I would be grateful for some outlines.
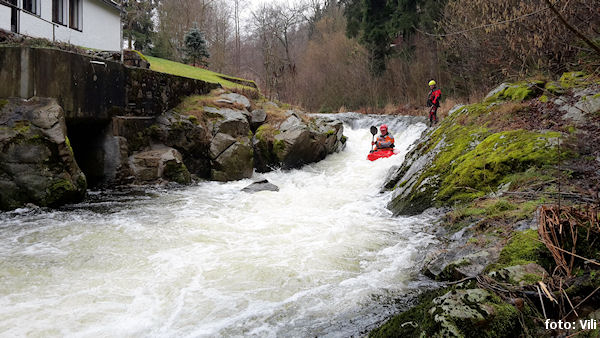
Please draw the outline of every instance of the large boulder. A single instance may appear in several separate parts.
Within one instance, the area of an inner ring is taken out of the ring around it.
[[[246,109],[250,109],[251,107],[251,103],[249,99],[245,96],[240,94],[234,93],[228,93],[220,95],[220,99],[242,107]]]
[[[243,111],[225,108],[204,107],[204,114],[208,117],[209,125],[213,135],[220,133],[228,134],[234,137],[241,136],[247,137],[250,132],[250,126],[246,115]]]
[[[157,183],[174,182],[182,184],[189,184],[191,181],[190,173],[183,162],[181,154],[175,149],[166,147],[139,152],[130,156],[130,162],[131,170],[135,177],[135,183],[142,184],[150,184]]]
[[[253,151],[249,137],[239,137],[215,157],[212,162],[211,179],[218,181],[227,181],[238,180],[251,177],[253,173]],[[223,141],[228,138],[223,137]]]
[[[266,122],[267,114],[265,110],[261,109],[256,109],[251,112],[250,117],[250,124],[253,131],[256,131],[260,125],[264,124]]]
[[[268,123],[261,125],[257,130],[253,139],[256,167],[259,172],[266,172],[278,168],[290,169],[299,167],[305,164],[316,162],[324,159],[327,155],[342,149],[345,141],[343,134],[343,123],[340,121],[321,118],[311,118],[303,119],[298,113],[290,111],[287,118],[278,126]]]
[[[74,153],[67,136],[67,132],[63,110],[54,99],[40,98],[34,98],[29,100],[13,99],[0,101],[0,209],[7,210],[19,207],[27,203],[31,203],[41,206],[59,206],[63,204],[80,201],[84,198],[87,186],[86,178],[75,161]]]
[[[167,112],[157,118],[156,123],[148,129],[153,142],[171,147],[179,151],[187,168],[191,173],[204,178],[209,178],[211,166],[209,155],[210,141],[212,137],[205,127],[201,124],[195,116],[186,116],[173,112]]]

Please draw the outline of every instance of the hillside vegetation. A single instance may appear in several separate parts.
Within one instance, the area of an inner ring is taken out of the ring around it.
[[[577,72],[565,74],[557,80],[533,80],[501,85],[479,103],[457,107],[434,129],[430,129],[407,156],[405,162],[385,184],[395,195],[389,207],[397,214],[415,214],[431,206],[449,208],[441,224],[448,232],[448,244],[428,255],[423,270],[424,274],[438,281],[450,283],[444,288],[424,293],[413,308],[399,315],[371,334],[375,337],[455,337],[499,337],[572,335],[599,337],[599,330],[584,331],[580,326],[561,330],[545,330],[545,321],[596,319],[600,318],[600,272],[600,214],[600,147],[600,81],[598,77]]]

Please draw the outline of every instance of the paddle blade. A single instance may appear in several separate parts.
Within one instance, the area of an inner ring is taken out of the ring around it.
[[[373,136],[376,135],[378,130],[377,131],[377,127],[373,126],[371,126],[370,131]]]

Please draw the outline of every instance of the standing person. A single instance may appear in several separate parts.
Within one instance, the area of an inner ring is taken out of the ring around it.
[[[437,110],[440,106],[441,90],[437,86],[435,80],[432,80],[428,83],[431,90],[428,97],[427,104],[428,107],[431,107],[429,114],[430,128],[434,124],[438,122],[437,119]]]
[[[372,142],[373,145],[375,145],[375,149],[372,151],[377,151],[386,149],[389,150],[393,150],[394,146],[394,139],[392,135],[388,133],[388,128],[386,124],[382,124],[380,128],[380,135],[375,142]]]

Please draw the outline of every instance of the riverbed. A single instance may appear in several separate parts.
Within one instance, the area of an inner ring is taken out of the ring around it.
[[[386,208],[390,194],[379,192],[389,168],[401,163],[409,147],[427,127],[423,124],[390,119],[390,131],[395,135],[398,155],[373,162],[365,160],[372,140],[368,127],[378,119],[354,118],[347,120],[344,133],[348,138],[346,150],[329,156],[323,161],[295,170],[257,174],[251,179],[227,183],[203,182],[187,187],[149,187],[123,191],[91,191],[85,202],[55,210],[30,207],[0,214],[0,336],[69,336],[82,337],[147,336],[171,337],[236,336],[339,336],[358,335],[403,305],[400,299],[419,286],[418,273],[427,249],[437,242],[431,231],[437,215],[427,213],[412,217],[393,217]],[[239,191],[253,181],[264,178],[278,186],[279,192],[268,191],[251,194]]]

